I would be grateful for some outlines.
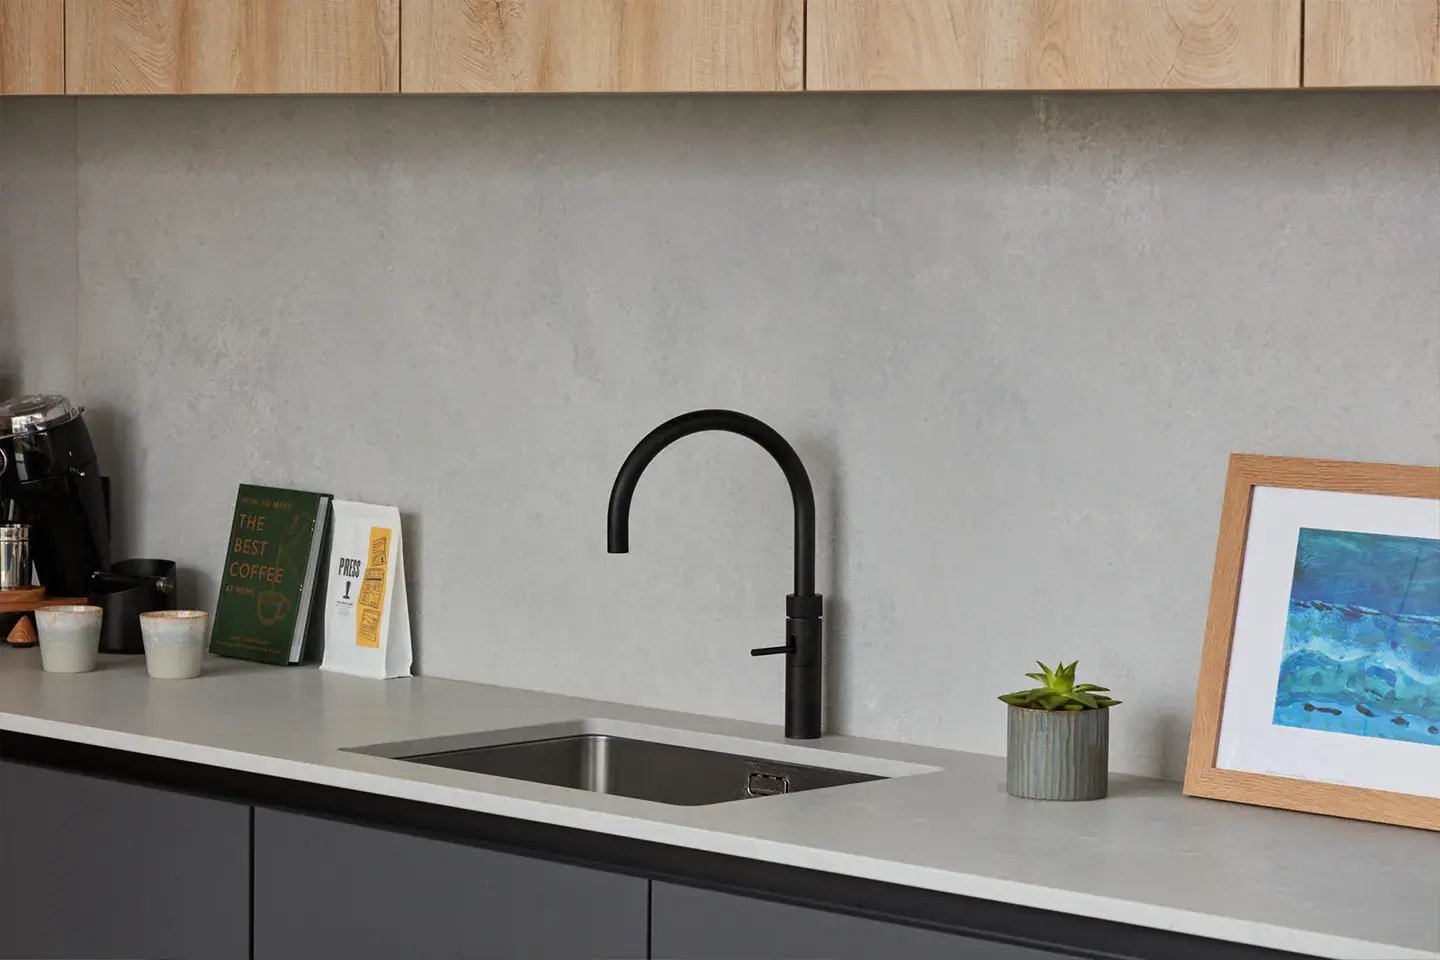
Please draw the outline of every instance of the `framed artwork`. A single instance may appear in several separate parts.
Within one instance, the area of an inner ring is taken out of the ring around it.
[[[1189,795],[1440,830],[1440,468],[1232,455],[1227,478],[1184,790]]]

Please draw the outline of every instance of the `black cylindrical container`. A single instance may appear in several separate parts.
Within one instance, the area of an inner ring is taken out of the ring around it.
[[[94,574],[89,587],[89,602],[103,609],[100,643],[100,652],[136,654],[144,652],[139,618],[142,613],[176,608],[175,580],[177,568],[175,561],[153,559],[130,559],[116,562],[111,571]]]
[[[109,569],[110,549],[108,509],[92,443],[80,410],[60,395],[27,396],[0,403],[0,503],[6,504],[14,519],[31,527],[31,555],[40,583],[51,597],[77,597],[87,594],[92,573]]]

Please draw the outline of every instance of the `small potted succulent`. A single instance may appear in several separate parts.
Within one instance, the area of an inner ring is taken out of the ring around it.
[[[1054,670],[1039,662],[1040,671],[1025,674],[1043,685],[999,697],[1008,705],[1007,744],[1007,792],[1018,797],[1052,800],[1087,800],[1105,798],[1108,788],[1109,708],[1120,702],[1105,695],[1109,688],[1087,683],[1075,684],[1076,662],[1065,665],[1062,660]]]

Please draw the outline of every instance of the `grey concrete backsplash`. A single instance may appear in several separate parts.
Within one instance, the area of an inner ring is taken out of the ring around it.
[[[74,102],[0,97],[0,399],[40,389],[73,394],[78,382],[77,321],[77,128]]]
[[[636,493],[630,556],[605,555],[604,509],[613,474],[634,442],[666,417],[701,406],[733,407],[765,419],[792,440],[810,469],[820,506],[819,586],[827,596],[829,726],[844,732],[1002,754],[1006,712],[994,696],[1019,686],[1033,658],[1071,659],[1125,702],[1112,719],[1114,768],[1176,777],[1182,772],[1227,453],[1241,451],[1421,463],[1440,458],[1440,103],[1435,95],[933,96],[686,98],[100,99],[25,105],[25,112],[75,117],[78,193],[78,396],[89,405],[119,505],[119,553],[174,557],[187,567],[191,603],[212,604],[237,482],[307,487],[402,507],[422,673],[779,723],[782,664],[746,652],[779,641],[791,565],[790,504],[779,469],[740,437],[692,436],[656,461]]]

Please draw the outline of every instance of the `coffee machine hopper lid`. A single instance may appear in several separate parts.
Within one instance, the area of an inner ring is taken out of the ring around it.
[[[38,433],[53,429],[80,417],[81,410],[61,395],[28,395],[0,403],[0,440],[12,436]]]

